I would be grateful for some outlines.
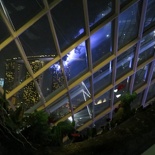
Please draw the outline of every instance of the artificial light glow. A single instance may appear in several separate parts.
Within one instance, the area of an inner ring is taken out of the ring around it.
[[[109,37],[109,34],[107,34],[106,37]]]
[[[104,98],[103,103],[105,103],[107,101],[106,98]]]
[[[115,98],[118,98],[122,95],[120,94],[119,94],[115,96],[117,97]]]
[[[96,103],[97,105],[102,103],[102,100],[100,100]]]
[[[72,122],[72,120],[73,120],[71,116],[67,118],[69,119],[68,120]]]
[[[117,92],[118,90],[119,89],[115,89],[114,92]]]

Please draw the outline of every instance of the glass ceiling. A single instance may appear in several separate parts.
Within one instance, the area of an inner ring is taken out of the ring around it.
[[[155,8],[154,10],[155,0],[122,0],[118,1],[112,0],[100,0],[96,1],[92,0],[33,0],[29,1],[25,0],[20,1],[12,0],[0,0],[0,84],[6,91],[6,96],[9,101],[12,102],[15,108],[22,104],[25,108],[25,112],[32,112],[37,109],[40,110],[44,109],[55,118],[55,122],[66,120],[66,119],[75,120],[77,129],[82,130],[90,125],[94,126],[96,122],[105,116],[113,117],[113,107],[119,105],[120,97],[123,93],[136,91],[140,95],[143,107],[150,102],[154,97],[151,92],[155,81],[155,59],[154,55],[155,39]],[[113,90],[119,89],[117,93]]]

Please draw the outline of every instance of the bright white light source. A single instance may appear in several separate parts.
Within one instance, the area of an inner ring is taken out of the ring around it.
[[[109,34],[107,34],[106,37],[109,37]]]
[[[115,98],[118,98],[122,95],[120,94],[119,94],[115,96],[117,97]]]
[[[103,103],[105,103],[107,101],[106,98],[104,98]]]
[[[115,89],[114,92],[117,92],[118,90],[119,89]]]
[[[102,103],[102,100],[99,100],[97,103],[97,105]]]
[[[67,118],[69,119],[68,120],[72,122],[72,120],[73,120],[71,116]]]

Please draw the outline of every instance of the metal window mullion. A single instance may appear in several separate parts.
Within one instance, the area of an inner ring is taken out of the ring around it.
[[[136,47],[136,49],[133,65],[133,69],[134,73],[131,78],[130,82],[130,86],[129,87],[130,93],[132,93],[134,85],[135,77],[137,69],[138,60],[141,43],[140,40],[142,39],[144,26],[145,19],[146,13],[147,8],[148,0],[144,0],[142,5],[141,16],[140,22],[139,25],[139,29],[138,36],[139,40]]]
[[[43,103],[43,104],[45,108],[45,103],[46,101],[41,90],[39,84],[38,83],[35,79],[33,80],[36,88],[40,96],[41,100]]]
[[[155,62],[154,60],[151,64],[148,76],[147,81],[147,86],[144,92],[142,99],[142,103],[143,107],[148,106],[145,104],[147,97],[148,93],[150,85],[151,85],[151,81],[153,73],[153,71]]]
[[[138,63],[137,62],[139,54],[140,46],[140,40],[137,44],[136,49],[135,56],[134,54],[133,68],[134,74],[131,76],[130,81],[129,88],[129,92],[132,93],[134,85],[135,78],[137,69],[137,65]]]
[[[94,102],[95,104],[94,92],[93,77],[93,64],[92,60],[91,51],[90,39],[89,37],[86,41],[86,46],[88,61],[89,71],[91,72],[90,83],[91,88],[91,92],[92,106],[92,115],[93,113],[92,118],[93,124],[94,126],[94,120],[95,116],[94,111]]]
[[[115,57],[114,61],[113,59],[112,67],[113,65],[112,70],[112,83],[113,87],[110,93],[111,100],[110,102],[111,110],[110,115],[110,119],[112,119],[113,115],[113,111],[114,99],[114,95],[115,83],[116,79],[117,65],[117,58],[118,48],[118,44],[119,28],[119,19],[118,17],[120,9],[120,3],[119,1],[115,1],[115,12],[117,15],[118,16],[114,19],[114,23],[112,24],[114,27],[114,29],[112,28],[114,34],[113,41],[113,50]]]
[[[87,0],[83,0],[84,17],[85,25],[86,35],[89,37],[86,41],[87,58],[88,62],[89,70],[91,73],[90,81],[91,91],[92,107],[92,115],[93,127],[94,125],[94,120],[95,116],[94,107],[95,102],[94,93],[93,77],[93,65],[91,51],[90,36],[90,32],[89,21],[88,6],[88,2]]]
[[[1,7],[0,8],[0,14],[2,18],[8,29],[10,33],[13,37],[14,39],[16,37],[15,33],[13,29],[12,25],[5,15]]]
[[[87,0],[83,0],[83,4],[84,16],[85,25],[86,35],[88,35],[90,38],[90,33],[89,20],[88,7]]]
[[[123,12],[136,3],[137,3],[141,0],[130,0],[130,2],[122,8],[121,9],[121,14]]]
[[[19,39],[20,38],[16,38],[15,41],[16,44],[18,48],[22,58],[25,64],[28,71],[33,79],[34,79],[34,74],[28,60],[27,61],[27,57],[23,48]]]
[[[64,83],[66,87],[68,96],[69,102],[70,107],[73,120],[74,122],[73,106],[72,108],[71,97],[69,91],[68,83],[65,73],[65,71],[62,59],[62,55],[59,44],[55,29],[52,17],[50,11],[47,13],[48,20],[50,25],[51,31],[53,35],[54,41],[56,48],[58,54],[60,58],[60,64],[64,78],[65,83]],[[44,0],[46,7],[48,7],[48,4],[46,0]]]
[[[9,31],[14,38],[15,38],[15,42],[18,48],[22,58],[24,60],[26,67],[28,70],[31,76],[33,77],[33,72],[30,66],[28,61],[27,61],[25,53],[23,48],[19,40],[19,38],[16,38],[15,32],[14,31],[11,25],[11,24],[6,17],[0,7],[0,13],[3,19],[9,30]]]

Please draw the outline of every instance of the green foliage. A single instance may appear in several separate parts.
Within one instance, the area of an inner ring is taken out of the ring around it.
[[[129,92],[125,94],[121,97],[121,102],[118,108],[116,109],[118,109],[117,112],[116,112],[114,117],[111,123],[112,123],[112,126],[116,126],[114,125],[119,124],[129,118],[133,113],[132,109],[131,111],[131,105],[130,107],[131,101],[132,103],[137,96],[137,93],[135,92],[132,93],[134,94],[130,94]]]
[[[52,135],[52,144],[57,145],[57,146],[62,145],[63,141],[63,137],[67,135],[73,131],[74,131],[75,122],[71,122],[68,120],[60,122],[55,126],[54,125],[51,131]]]
[[[124,106],[124,104],[129,104],[137,97],[137,93],[135,92],[132,93],[134,94],[130,94],[129,92],[125,94],[121,97],[121,102]]]
[[[48,123],[48,114],[46,112],[42,111],[35,111],[34,113],[30,114],[25,117],[25,121],[27,122],[27,126],[22,132],[26,138],[30,141],[35,144],[41,145],[46,144],[50,142],[50,138],[51,132],[50,125]]]

